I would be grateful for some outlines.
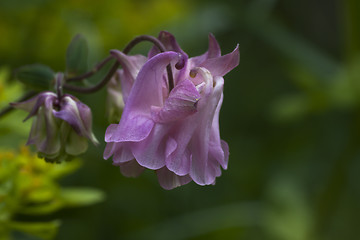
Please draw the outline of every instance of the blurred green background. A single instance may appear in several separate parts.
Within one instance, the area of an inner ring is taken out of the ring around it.
[[[77,96],[92,108],[95,134],[102,144],[98,147],[92,147],[82,156],[83,165],[77,172],[61,180],[63,186],[96,188],[105,191],[106,199],[95,205],[58,211],[54,214],[26,219],[30,221],[40,220],[61,219],[61,227],[55,239],[157,239],[235,239],[314,240],[357,239],[360,234],[360,173],[360,2],[356,0],[247,0],[198,1],[162,0],[105,0],[101,1],[71,0],[56,1],[46,0],[0,0],[0,67],[12,70],[25,64],[42,63],[57,71],[64,71],[66,48],[75,34],[81,33],[88,39],[90,48],[90,66],[107,56],[109,49],[122,49],[129,40],[140,34],[157,35],[160,30],[167,30],[173,33],[184,50],[192,57],[207,51],[207,35],[211,31],[220,43],[223,53],[229,53],[239,42],[241,57],[240,66],[225,76],[225,97],[220,119],[222,137],[230,146],[229,168],[218,178],[215,186],[202,187],[192,183],[170,191],[162,190],[153,172],[147,171],[140,177],[135,179],[122,177],[118,168],[102,158],[104,133],[108,123],[104,116],[105,90],[92,95]],[[14,119],[7,126],[1,118],[0,140],[2,149],[16,149],[26,141],[27,130],[4,131],[22,125],[23,113],[12,113],[5,118]],[[7,100],[17,99],[16,94],[8,94],[9,88],[0,88],[0,96],[8,95]],[[132,52],[145,53],[151,45],[143,44]],[[21,239],[37,239],[27,236],[21,235]],[[10,75],[8,84],[12,84]]]

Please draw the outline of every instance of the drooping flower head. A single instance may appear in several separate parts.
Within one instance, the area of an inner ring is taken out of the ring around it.
[[[160,185],[167,190],[193,181],[200,185],[215,184],[215,178],[221,175],[221,168],[227,169],[229,152],[227,143],[220,139],[219,126],[219,114],[223,98],[223,76],[239,64],[239,51],[237,46],[234,51],[221,57],[220,47],[213,36],[209,35],[209,49],[205,54],[189,59],[186,53],[181,50],[174,37],[169,32],[160,32],[159,39],[168,51],[161,53],[154,47],[149,53],[147,62],[143,64],[133,59],[136,64],[130,65],[123,65],[123,71],[131,74],[121,77],[122,85],[126,82],[128,86],[122,89],[126,97],[125,107],[119,124],[113,124],[108,127],[105,137],[107,144],[103,157],[107,159],[113,156],[113,163],[120,167],[122,173],[126,176],[138,176],[146,168],[156,171]],[[174,75],[174,88],[170,91],[165,67],[170,64]],[[121,63],[132,58],[118,51],[110,51]]]
[[[29,114],[24,121],[32,117],[34,117],[30,134],[28,140],[27,145],[34,144],[40,157],[44,157],[46,161],[57,162],[68,159],[69,156],[76,156],[86,151],[88,146],[87,139],[91,140],[94,144],[98,143],[92,131],[92,118],[90,108],[73,96],[66,94],[59,99],[56,93],[50,92],[43,92],[26,101],[17,103],[11,103],[13,107],[27,111]]]

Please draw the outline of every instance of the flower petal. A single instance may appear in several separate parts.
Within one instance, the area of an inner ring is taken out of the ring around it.
[[[213,76],[223,76],[233,69],[234,68],[239,64],[240,58],[239,45],[237,45],[235,49],[230,53],[223,56],[214,58],[210,58],[206,60],[202,63],[201,62],[200,67],[203,67],[209,70]]]
[[[23,120],[25,121],[31,117],[37,114],[38,111],[41,106],[45,104],[44,103],[45,101],[54,102],[57,97],[55,93],[51,92],[43,92],[32,98],[28,100],[22,102],[14,103],[10,103],[11,106],[25,111],[29,112],[29,115]]]
[[[171,190],[172,189],[188,183],[192,180],[191,179],[188,175],[184,176],[179,176],[170,171],[165,167],[162,168],[156,171],[156,175],[157,173],[159,183],[161,186],[162,187],[167,190]]]
[[[53,110],[54,116],[67,122],[71,125],[75,132],[81,136],[86,137],[90,140],[96,145],[98,142],[93,134],[91,130],[92,126],[92,119],[91,112],[90,108],[75,98],[69,95],[64,95],[60,103],[60,111]]]
[[[65,151],[67,154],[75,156],[83,153],[86,152],[86,151],[88,147],[88,142],[86,138],[78,135],[75,131],[71,129],[67,138],[65,147]]]
[[[103,158],[106,160],[110,158],[114,153],[115,148],[116,144],[117,143],[112,142],[108,142],[106,145],[103,155]]]
[[[171,62],[177,61],[181,60],[179,54],[174,52],[165,52],[157,55],[148,61],[140,71],[135,82],[125,106],[123,114],[119,124],[115,132],[107,141],[118,142],[138,142],[144,140],[150,133],[154,125],[154,123],[151,117],[151,106],[163,107],[163,97],[162,84],[166,66]]]
[[[134,159],[134,156],[131,151],[128,145],[128,143],[114,143],[115,145],[115,149],[113,159],[113,164],[124,163]]]
[[[61,145],[60,141],[58,125],[55,118],[52,114],[52,101],[45,101],[45,106],[40,107],[37,113],[36,119],[34,120],[27,144],[35,144],[37,149],[45,155],[53,155],[59,152]]]
[[[163,108],[152,108],[152,119],[156,122],[160,123],[164,123],[182,119],[196,112],[197,111],[196,107],[197,103],[200,98],[200,95],[196,88],[192,82],[186,79],[177,85],[175,87],[170,93],[169,97],[165,101]]]
[[[225,170],[227,167],[227,163],[229,151],[228,148],[227,143],[221,140],[220,138],[219,119],[219,115],[221,107],[223,100],[223,94],[221,94],[221,96],[217,106],[215,112],[213,120],[212,125],[209,147],[210,149],[209,154],[213,156],[221,165]],[[224,81],[222,77],[215,77],[216,84],[219,85],[223,86]]]
[[[221,52],[220,47],[213,34],[210,33],[208,39],[209,37],[208,47],[208,51],[206,52],[202,55],[195,57],[189,59],[190,63],[190,68],[198,67],[205,61],[210,58],[216,58],[221,56]]]
[[[149,118],[144,116],[140,116],[133,114],[127,117],[124,113],[113,134],[107,136],[105,140],[107,142],[139,142],[147,138],[151,131],[154,125],[154,121]]]
[[[221,99],[222,92],[223,88],[223,81],[218,80],[217,82],[215,79],[215,85],[213,90],[207,97],[200,99],[199,104],[198,121],[202,123],[196,129],[189,145],[192,155],[190,174],[191,178],[199,185],[207,185],[213,183],[216,177],[217,172],[212,167],[209,162],[209,152],[213,119],[218,105]],[[204,77],[204,82],[206,83],[204,91],[206,93],[208,88],[214,84],[214,80],[207,70],[203,68],[198,68],[197,70],[200,76]]]
[[[120,51],[116,50],[111,50],[110,53],[112,55],[118,60],[122,68],[122,70],[118,71],[123,96],[123,100],[125,104],[126,102],[137,75],[139,72],[141,68],[145,63],[147,59],[146,58],[145,56],[139,55],[130,56],[125,54]]]
[[[177,42],[174,36],[170,33],[166,31],[161,31],[158,36],[158,38],[165,47],[166,50],[168,51],[172,51],[180,53],[187,58],[188,58],[188,56],[181,48]],[[150,59],[151,58],[157,54],[161,52],[159,50],[155,45],[150,51],[148,54],[148,58]]]
[[[221,50],[219,45],[216,39],[213,34],[210,33],[209,36],[209,45],[208,49],[207,56],[208,59],[213,58],[220,57],[221,55]]]
[[[191,154],[190,150],[188,146],[196,128],[201,124],[195,115],[193,115],[186,119],[186,121],[178,122],[174,124],[171,133],[169,133],[171,136],[167,143],[167,148],[170,149],[170,146],[175,146],[175,150],[169,151],[166,157],[166,166],[168,169],[176,174],[181,176],[189,174],[191,163]]]
[[[134,160],[119,164],[118,166],[120,166],[120,170],[123,175],[127,177],[138,177],[143,172],[145,168],[141,166]]]
[[[113,136],[116,132],[116,131],[118,124],[110,124],[106,130],[105,135],[105,142],[111,142],[112,135]],[[110,152],[110,149],[109,150]]]
[[[172,127],[169,125],[156,124],[147,138],[140,142],[131,144],[131,150],[134,155],[137,162],[142,166],[151,169],[155,170],[165,166],[166,148],[166,144],[167,136],[169,129]]]

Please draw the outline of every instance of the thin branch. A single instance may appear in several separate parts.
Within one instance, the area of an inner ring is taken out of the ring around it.
[[[111,78],[115,73],[120,64],[117,60],[108,73],[102,81],[95,85],[90,87],[81,87],[68,84],[64,84],[63,87],[64,89],[76,92],[83,93],[91,93],[95,92],[99,90],[107,84],[111,79]],[[165,46],[161,42],[161,41],[156,38],[152,36],[142,35],[135,38],[127,44],[123,51],[124,54],[128,54],[132,49],[135,46],[139,43],[144,41],[148,41],[154,44],[158,48],[160,52],[166,52]],[[174,83],[172,71],[170,64],[166,67],[167,71],[169,86],[169,92],[174,88]],[[95,73],[91,71],[80,76],[69,79],[66,81],[73,81],[80,80],[84,78],[84,76],[90,76]],[[99,64],[95,67],[96,71],[103,67],[112,57],[110,56],[104,60]]]
[[[75,77],[69,78],[66,79],[66,82],[70,82],[82,80],[90,77],[96,73],[107,63],[114,58],[112,57],[114,56],[109,56],[95,66],[92,70],[88,72],[81,75]]]

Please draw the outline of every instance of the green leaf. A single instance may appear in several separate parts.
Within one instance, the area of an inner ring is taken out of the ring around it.
[[[35,223],[19,222],[10,222],[9,227],[13,230],[21,231],[22,232],[38,237],[42,239],[53,239],[57,233],[58,229],[60,225],[60,221],[53,221],[49,222],[39,222]]]
[[[66,188],[61,190],[61,196],[64,202],[66,207],[70,207],[85,206],[94,204],[100,202],[104,200],[105,196],[103,192],[99,190],[90,188]]]
[[[66,69],[67,77],[72,77],[86,72],[88,68],[88,44],[86,40],[82,35],[78,34],[72,40],[67,49],[66,58]]]
[[[21,214],[34,215],[41,215],[50,214],[55,212],[63,208],[64,204],[61,200],[55,199],[54,200],[46,204],[41,204],[34,206],[25,207],[19,210],[19,211]]]
[[[264,226],[267,231],[269,231],[269,235],[270,239],[295,240],[308,240],[312,239],[312,231],[314,224],[314,217],[310,207],[306,200],[305,191],[301,184],[294,180],[293,176],[281,175],[269,183],[268,193],[267,193],[268,203],[264,212]]]
[[[49,89],[49,88],[53,82],[54,78],[54,73],[52,69],[47,66],[40,64],[31,64],[33,65],[28,65],[20,67],[15,73],[16,78],[23,83],[28,86],[35,89],[40,90],[45,90]]]

